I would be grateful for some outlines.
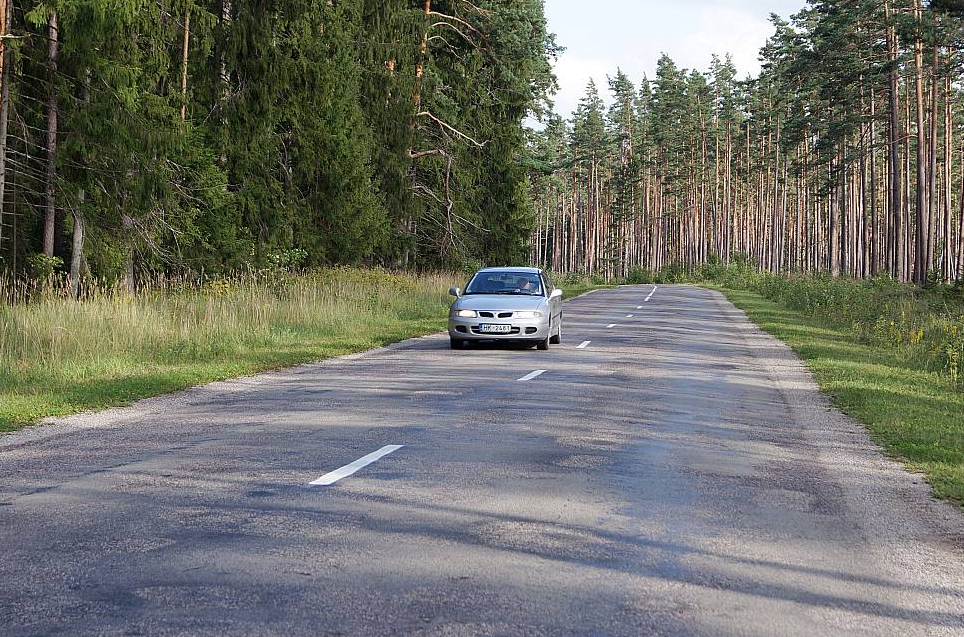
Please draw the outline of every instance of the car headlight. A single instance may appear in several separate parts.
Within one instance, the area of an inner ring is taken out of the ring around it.
[[[514,317],[521,319],[531,319],[542,318],[543,314],[541,311],[519,311],[514,313]]]
[[[473,310],[454,310],[451,312],[451,316],[461,318],[478,318],[478,312]]]

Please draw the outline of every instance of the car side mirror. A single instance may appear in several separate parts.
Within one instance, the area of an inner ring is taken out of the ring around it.
[[[559,288],[555,288],[552,292],[551,291],[550,298],[559,298],[563,296],[563,290]]]
[[[449,294],[452,296],[456,297],[460,297],[461,296],[461,292],[460,288],[454,286],[449,289]]]

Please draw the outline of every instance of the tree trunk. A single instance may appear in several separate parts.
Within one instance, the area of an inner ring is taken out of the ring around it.
[[[869,165],[870,175],[870,227],[869,240],[870,244],[869,261],[869,274],[874,277],[878,274],[880,267],[880,235],[881,231],[878,212],[878,203],[877,196],[878,192],[877,169],[877,144],[876,93],[872,87],[870,93],[870,120],[869,137],[870,159]]]
[[[926,155],[923,54],[923,22],[921,12],[921,0],[914,0],[914,12],[916,23],[916,31],[914,45],[915,87],[916,109],[916,148],[917,168],[916,191],[916,224],[914,281],[922,285],[926,280],[929,266],[928,253],[930,223],[927,205],[927,159]]]
[[[221,9],[219,18],[221,34],[220,35],[221,41],[220,45],[221,49],[219,53],[220,79],[222,87],[222,99],[226,100],[230,92],[229,85],[230,81],[225,50],[226,32],[233,19],[233,13],[232,0],[221,0]]]
[[[781,118],[779,113],[776,118],[776,128],[774,148],[774,175],[773,186],[772,229],[771,272],[777,274],[782,270],[783,242],[783,211],[780,201],[780,173],[781,169],[780,162],[781,154],[780,150],[781,138]]]
[[[424,0],[423,8],[425,23],[421,36],[419,47],[418,58],[416,62],[415,77],[415,84],[413,98],[413,107],[412,116],[409,123],[409,148],[410,154],[414,149],[414,142],[416,123],[418,113],[421,112],[422,98],[422,89],[424,78],[425,65],[427,61],[428,43],[432,5],[432,0]]]
[[[945,79],[944,93],[945,97],[945,123],[944,151],[945,163],[943,226],[943,275],[945,280],[949,281],[954,279],[953,246],[953,216],[952,207],[953,157],[953,142],[954,132],[953,128],[952,87],[951,73],[949,69]]]
[[[889,224],[888,241],[888,258],[890,262],[890,274],[896,278],[900,278],[900,264],[901,258],[898,238],[902,230],[901,225],[902,213],[900,167],[900,123],[899,86],[897,62],[898,46],[895,27],[891,23],[891,13],[889,0],[885,4],[885,10],[888,23],[888,58],[891,66],[888,81],[889,118],[887,163],[889,192],[887,204]]]
[[[56,84],[59,38],[58,25],[58,17],[56,12],[52,12],[49,19],[48,30],[48,47],[47,66],[49,86],[48,90],[46,146],[47,156],[45,187],[45,210],[43,244],[44,254],[48,257],[54,257],[54,247],[56,212],[55,184],[57,177],[56,163],[58,118],[58,96]]]
[[[6,210],[5,199],[9,111],[12,55],[10,47],[6,45],[6,38],[10,33],[13,10],[13,0],[0,0],[0,34],[4,35],[0,43],[0,96],[0,255],[2,255],[4,236],[4,219]]]
[[[957,235],[957,271],[956,275],[959,280],[964,280],[964,136],[962,136],[960,157],[961,161],[961,188],[959,206],[958,228]]]
[[[78,205],[73,212],[73,225],[72,248],[69,278],[69,286],[71,298],[79,299],[80,283],[84,260],[84,246],[86,234],[86,223],[82,206],[84,205],[85,193],[80,191]]]
[[[191,17],[190,4],[185,10],[185,15],[183,31],[182,60],[181,88],[182,104],[180,113],[182,121],[186,120],[187,110],[188,72],[189,55],[190,33],[190,23]]]
[[[930,117],[928,141],[928,152],[929,158],[927,171],[928,191],[927,229],[928,237],[926,248],[927,267],[929,271],[935,265],[937,228],[936,223],[938,219],[937,198],[937,171],[938,125],[939,119],[938,100],[939,96],[937,70],[939,63],[938,45],[934,44],[933,51],[931,73]]]
[[[903,221],[901,239],[902,274],[901,279],[907,282],[913,278],[913,265],[914,253],[911,249],[912,234],[911,219],[911,192],[912,188],[911,179],[911,138],[912,134],[911,127],[911,101],[908,97],[905,101],[904,127],[903,131],[904,147],[904,160],[902,180],[903,184]],[[909,94],[911,81],[909,74],[905,78],[905,91]]]
[[[80,284],[85,262],[84,250],[86,234],[86,222],[84,212],[84,207],[87,193],[82,189],[78,192],[78,202],[72,211],[73,221],[73,231],[69,280],[69,288],[71,297],[75,299],[79,298]],[[85,105],[90,103],[91,72],[89,68],[85,69],[82,100]]]

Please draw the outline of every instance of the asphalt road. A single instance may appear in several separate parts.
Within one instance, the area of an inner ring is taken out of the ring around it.
[[[365,635],[473,636],[808,635],[964,635],[964,515],[929,498],[926,485],[877,453],[860,427],[827,406],[798,361],[779,343],[761,333],[717,293],[689,287],[639,286],[597,292],[566,304],[565,343],[549,351],[484,347],[453,353],[441,334],[362,355],[211,386],[0,438],[0,633],[7,635]],[[328,475],[329,487],[309,483],[389,445],[403,445],[346,477]]]

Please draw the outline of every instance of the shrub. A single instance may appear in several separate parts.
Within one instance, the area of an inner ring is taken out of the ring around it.
[[[569,287],[584,285],[588,285],[588,278],[584,272],[580,271],[573,271],[563,275],[560,279],[562,285]]]
[[[665,284],[680,283],[688,280],[686,269],[682,263],[674,262],[661,269],[656,277],[655,283]]]
[[[294,271],[300,268],[306,261],[308,257],[308,252],[299,248],[292,248],[269,253],[266,258],[269,269],[281,271]]]
[[[650,270],[639,267],[634,267],[629,270],[625,279],[626,284],[635,284],[633,285],[644,284],[654,283],[656,278],[653,272]]]
[[[59,257],[49,257],[41,253],[33,254],[28,257],[28,269],[32,278],[42,281],[46,281],[52,277],[56,271],[61,270],[64,266],[64,261]]]

